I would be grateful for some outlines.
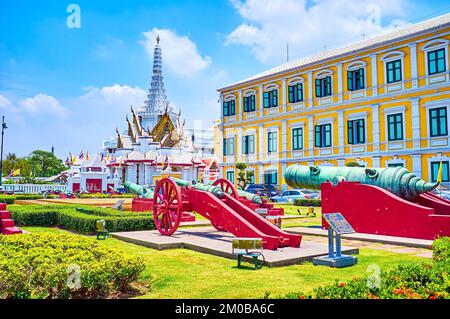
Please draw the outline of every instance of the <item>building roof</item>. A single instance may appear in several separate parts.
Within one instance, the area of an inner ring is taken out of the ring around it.
[[[401,40],[401,39],[422,34],[435,30],[450,27],[450,13],[444,15],[414,24],[399,28],[391,32],[345,46],[326,51],[306,57],[294,61],[290,61],[278,66],[248,78],[218,89],[219,92],[232,88],[236,86],[257,80],[263,79],[267,77],[279,74],[296,69],[312,65],[332,59],[340,57],[346,54],[369,49],[379,46],[386,45],[392,42]]]

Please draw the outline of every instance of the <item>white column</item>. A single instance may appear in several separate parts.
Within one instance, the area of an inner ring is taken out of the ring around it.
[[[413,154],[411,155],[412,159],[412,172],[420,178],[422,177],[422,167],[421,158],[421,154]]]
[[[264,128],[262,123],[260,124],[259,125],[259,130],[258,134],[259,138],[259,160],[262,161],[264,160]]]
[[[338,70],[337,74],[338,86],[338,102],[342,102],[343,96],[343,84],[342,67],[342,63],[338,63],[337,66],[337,70]]]
[[[411,63],[411,82],[412,88],[417,88],[418,86],[418,74],[417,67],[418,63],[417,58],[417,43],[414,42],[414,43],[409,44]]]
[[[313,115],[310,115],[308,119],[308,139],[309,157],[315,156],[314,155],[314,119]]]
[[[312,108],[313,106],[313,82],[312,71],[308,71],[310,72],[307,72],[308,80],[308,99],[309,107]]]
[[[339,154],[344,154],[344,114],[342,110],[341,110],[339,111],[338,112],[338,144]]]
[[[260,110],[260,117],[262,118],[264,115],[264,97],[263,86],[261,83],[259,86],[260,102],[259,100]]]
[[[239,90],[238,93],[239,104],[238,104],[240,108],[241,119],[240,120],[242,121],[244,117],[244,107],[243,103],[242,90]]]
[[[284,177],[283,177],[286,170],[286,163],[282,163],[282,170],[281,174],[282,184],[281,190],[284,191],[287,189],[287,185],[284,179]]]
[[[378,94],[378,82],[377,71],[378,73],[377,66],[377,56],[376,54],[372,54],[371,56],[370,54],[371,60],[372,78],[372,96],[377,96]]]
[[[223,94],[220,94],[219,100],[220,106],[219,105],[220,109],[221,119],[221,123],[225,122],[224,121],[223,110]]]
[[[343,167],[345,164],[345,159],[337,159],[337,166],[339,167]]]
[[[380,134],[379,115],[379,104],[374,104],[372,107],[372,117],[373,121],[372,126],[373,145],[373,149],[374,153],[379,151],[380,141]]]
[[[413,98],[412,100],[411,98],[411,103],[412,109],[411,107],[412,113],[412,132],[413,144],[413,148],[420,148],[420,117],[419,104],[420,100],[417,98]]]
[[[379,167],[380,167],[380,158],[382,157],[378,156],[372,156],[372,167],[376,168]]]
[[[264,183],[264,171],[262,163],[261,166],[260,164],[258,169],[259,175],[259,183],[262,184]]]
[[[236,128],[237,133],[236,134],[236,143],[237,147],[236,158],[236,162],[238,162],[241,160],[242,150],[242,128],[238,127],[240,128]]]
[[[282,123],[282,134],[282,149],[281,158],[284,159],[287,157],[287,120],[283,120]]]
[[[286,83],[286,79],[282,79],[282,83],[283,97],[282,101],[283,105],[282,108],[282,112],[286,112],[287,108],[287,96],[288,92]]]
[[[224,127],[222,123],[221,122],[219,132],[220,140],[219,155],[219,159],[220,163],[224,163],[223,149],[224,141]]]

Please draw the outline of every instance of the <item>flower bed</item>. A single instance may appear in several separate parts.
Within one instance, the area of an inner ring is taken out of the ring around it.
[[[144,269],[144,264],[142,259],[130,256],[119,250],[102,247],[93,239],[67,234],[35,234],[31,235],[0,236],[0,288],[0,298],[99,298],[110,297],[128,291],[132,282],[136,281],[139,275]]]
[[[365,276],[360,278],[356,278],[347,282],[341,282],[337,281],[330,285],[317,288],[310,293],[296,292],[285,295],[284,298],[316,299],[438,299],[450,297],[450,237],[444,237],[436,240],[433,244],[433,262],[406,266],[401,264],[396,268],[390,271],[382,271],[378,275]]]
[[[8,209],[18,226],[42,226],[46,227],[53,226],[58,226],[65,229],[75,231],[84,234],[94,234],[96,231],[96,221],[102,219],[106,221],[106,227],[110,232],[148,230],[155,229],[152,215],[148,213],[143,213],[121,212],[108,208],[103,208],[87,206],[67,205],[56,205],[9,205]]]

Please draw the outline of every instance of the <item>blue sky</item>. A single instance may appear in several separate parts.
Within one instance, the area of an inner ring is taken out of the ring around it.
[[[286,43],[289,43],[291,60],[297,58],[354,41],[392,29],[394,25],[404,25],[450,12],[449,1],[363,0],[212,0],[157,1],[130,0],[126,1],[102,0],[41,1],[3,0],[0,5],[0,115],[5,115],[9,127],[5,136],[5,151],[25,155],[36,149],[50,149],[54,144],[56,154],[64,159],[69,151],[77,155],[82,149],[91,153],[100,151],[102,140],[114,135],[116,127],[125,128],[125,117],[131,103],[136,107],[142,104],[150,81],[152,56],[156,33],[161,35],[166,90],[170,101],[180,108],[188,126],[201,119],[203,128],[210,127],[219,114],[217,88],[260,72],[284,62],[286,58]],[[81,29],[71,29],[66,26],[67,6],[73,2],[81,8]]]

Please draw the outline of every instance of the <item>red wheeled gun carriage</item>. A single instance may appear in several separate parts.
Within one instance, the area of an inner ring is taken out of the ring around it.
[[[264,249],[275,250],[280,247],[299,247],[301,242],[301,236],[287,233],[277,227],[255,212],[255,208],[266,208],[269,215],[278,215],[283,214],[283,209],[276,208],[264,201],[260,204],[256,204],[244,197],[239,197],[238,192],[228,180],[222,179],[216,180],[213,186],[219,186],[222,191],[221,195],[198,189],[192,186],[179,186],[172,178],[164,178],[156,184],[152,205],[154,221],[159,232],[163,235],[170,236],[176,231],[181,221],[183,213],[190,212],[195,212],[210,220],[212,225],[219,231],[227,231],[238,237],[262,238]]]

